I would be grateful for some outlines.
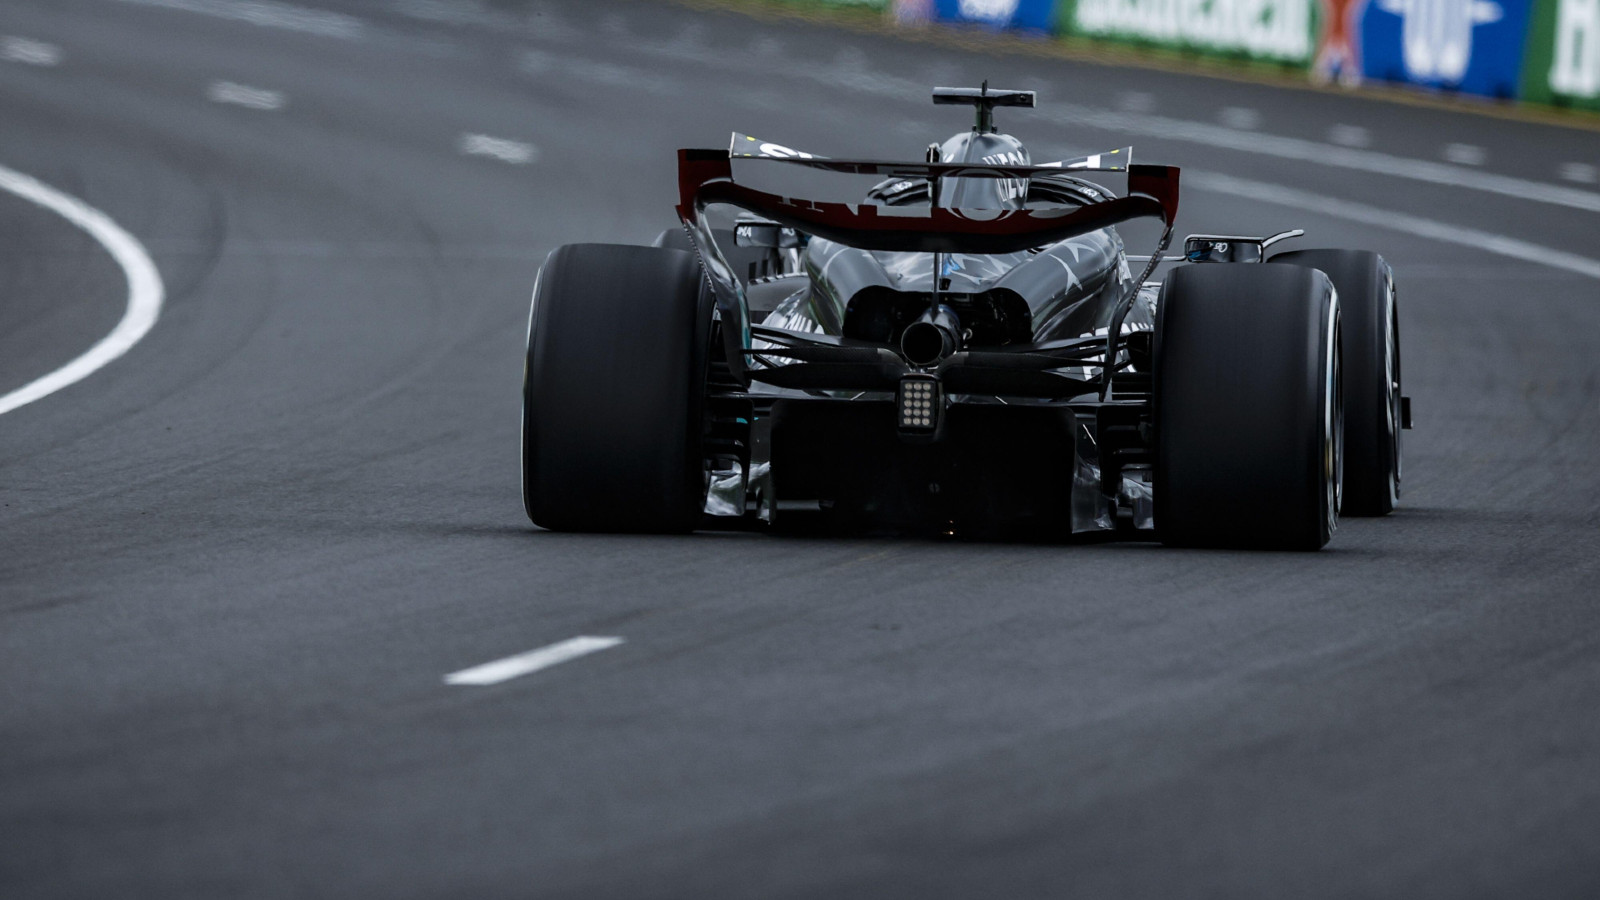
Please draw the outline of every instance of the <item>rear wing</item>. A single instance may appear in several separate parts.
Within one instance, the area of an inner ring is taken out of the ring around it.
[[[982,163],[905,162],[827,159],[736,134],[730,150],[679,150],[679,215],[692,239],[716,299],[731,373],[742,385],[750,382],[744,359],[753,343],[745,286],[716,245],[703,214],[708,205],[727,204],[824,239],[867,250],[927,252],[1007,253],[1039,247],[1136,218],[1159,217],[1166,226],[1159,247],[1139,281],[1146,279],[1169,240],[1178,209],[1179,170],[1175,167],[1126,164],[1129,157],[1117,151],[1073,162],[1037,166]],[[1070,171],[1127,172],[1127,196],[1072,207],[1008,210],[846,203],[787,197],[738,184],[733,177],[733,159],[767,160],[835,172],[932,181],[949,176],[1021,180],[1058,177]],[[1120,326],[1135,293],[1132,289],[1119,303],[1108,333],[1105,359],[1114,359]]]
[[[1064,164],[1037,166],[955,163],[915,163],[872,160],[837,160],[824,158],[764,145],[765,152],[736,153],[741,135],[735,135],[735,151],[679,150],[679,217],[692,228],[708,205],[725,203],[821,237],[861,249],[895,251],[993,253],[1014,252],[1048,244],[1136,218],[1157,217],[1171,228],[1177,214],[1179,170],[1175,167],[1138,165],[1108,167]],[[1022,180],[1063,175],[1067,171],[1126,171],[1128,180],[1127,196],[1071,208],[1007,210],[884,205],[819,201],[781,196],[736,183],[732,174],[733,159],[767,160],[840,173],[932,180],[947,177],[997,178]]]

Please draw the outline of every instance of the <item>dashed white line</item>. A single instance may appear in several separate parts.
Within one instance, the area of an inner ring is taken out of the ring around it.
[[[1480,166],[1484,164],[1487,159],[1487,153],[1484,148],[1472,145],[1456,143],[1449,143],[1443,149],[1443,155],[1446,160],[1459,165]]]
[[[592,85],[596,84],[650,94],[680,96],[683,88],[675,81],[657,71],[598,61],[578,56],[559,55],[539,50],[528,50],[521,54],[518,67],[526,74],[541,79],[554,78]]]
[[[1237,178],[1225,174],[1185,169],[1183,178],[1188,186],[1317,213],[1432,240],[1464,246],[1475,250],[1561,269],[1600,280],[1600,260],[1534,244],[1504,235],[1459,226],[1333,197],[1308,192],[1285,186]]]
[[[357,39],[363,36],[364,24],[362,20],[346,14],[306,8],[271,0],[121,0],[125,3],[190,12],[262,26],[343,39]]]
[[[207,90],[208,99],[218,103],[237,105],[263,111],[273,111],[281,109],[286,105],[285,95],[281,92],[248,86],[226,81],[219,81],[211,84]]]
[[[39,66],[55,66],[60,62],[62,55],[59,47],[44,42],[16,36],[0,36],[0,60]]]
[[[560,664],[596,652],[616,646],[624,642],[624,638],[609,636],[580,636],[529,651],[451,673],[443,677],[444,682],[450,685],[489,686]]]
[[[1132,112],[1145,113],[1151,112],[1155,107],[1155,98],[1153,94],[1147,92],[1131,91],[1126,91],[1119,94],[1117,100],[1119,108]]]
[[[1600,183],[1600,168],[1590,164],[1569,162],[1561,165],[1558,171],[1561,178],[1565,180],[1580,183],[1591,184]]]
[[[527,164],[537,160],[539,150],[531,144],[488,136],[489,135],[469,133],[461,136],[458,142],[458,150],[463,154],[491,157],[510,164]]]
[[[1371,135],[1369,130],[1363,127],[1344,124],[1336,124],[1330,128],[1328,138],[1330,142],[1341,146],[1359,148],[1369,147],[1371,143]]]
[[[1244,131],[1253,131],[1261,125],[1261,115],[1257,110],[1240,107],[1225,107],[1220,111],[1219,120],[1227,127]]]
[[[130,234],[104,213],[25,174],[0,166],[0,188],[58,214],[89,234],[104,247],[123,270],[128,286],[128,297],[124,315],[112,331],[81,355],[59,368],[0,397],[0,414],[4,414],[62,389],[83,379],[127,352],[152,328],[158,318],[164,299],[164,287],[158,271],[145,248]]]

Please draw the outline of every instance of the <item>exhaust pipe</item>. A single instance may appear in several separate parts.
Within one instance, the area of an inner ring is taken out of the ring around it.
[[[927,310],[915,321],[906,327],[902,333],[900,344],[902,354],[907,361],[918,367],[932,366],[955,353],[959,346],[960,324],[956,315],[950,307],[940,304]]]

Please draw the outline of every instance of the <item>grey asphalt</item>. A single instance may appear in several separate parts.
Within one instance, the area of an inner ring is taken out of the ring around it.
[[[533,530],[520,509],[516,427],[527,296],[540,259],[564,241],[647,242],[673,219],[675,148],[720,145],[736,129],[821,153],[908,156],[966,123],[925,98],[933,82],[1039,89],[1041,111],[1003,111],[1003,124],[1047,155],[1136,144],[1140,157],[1302,190],[1597,258],[1600,212],[1149,135],[1149,118],[1075,125],[1050,112],[1052,101],[1205,123],[1249,107],[1263,133],[1321,142],[1336,123],[1369,128],[1373,151],[1436,161],[1447,142],[1485,147],[1484,171],[1591,193],[1556,176],[1562,162],[1600,163],[1600,134],[1353,97],[984,51],[652,2],[498,3],[304,0],[302,8],[226,0],[6,0],[0,32],[59,46],[57,66],[0,61],[0,161],[103,209],[149,247],[168,288],[163,318],[131,353],[75,386],[0,417],[0,897],[1591,897],[1600,894],[1600,401],[1600,280],[1416,234],[1201,189],[1186,192],[1179,231],[1308,229],[1307,245],[1379,248],[1399,274],[1406,380],[1419,426],[1407,436],[1404,507],[1386,520],[1352,520],[1316,555],[1173,551],[1149,544],[1024,545],[760,535],[580,536]],[[0,393],[54,368],[102,336],[121,312],[122,276],[101,249],[49,212],[0,193]],[[618,635],[623,645],[491,688],[445,686],[445,673],[579,635]],[[207,100],[216,80],[282,92],[287,105],[270,112]],[[527,165],[458,152],[464,133],[537,146]]]

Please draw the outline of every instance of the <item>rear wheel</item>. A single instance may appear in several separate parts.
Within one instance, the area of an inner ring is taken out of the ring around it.
[[[1313,550],[1324,546],[1336,528],[1340,497],[1342,424],[1338,300],[1327,277],[1320,272],[1295,266],[1214,264],[1179,268],[1166,279],[1158,307],[1153,354],[1155,436],[1154,516],[1159,538],[1172,545]]]
[[[558,530],[659,532],[690,530],[698,523],[704,500],[705,480],[701,451],[703,402],[711,306],[695,257],[682,251],[621,245],[575,244],[552,251],[538,275],[531,309],[523,397],[522,473],[525,509],[535,525]]]
[[[1402,392],[1397,304],[1392,271],[1380,255],[1366,251],[1334,250],[1308,250],[1277,254],[1271,262],[1305,266],[1323,271],[1337,288],[1342,316],[1342,341],[1346,414],[1346,440],[1343,514],[1354,516],[1385,516],[1397,507],[1400,494],[1402,467]]]

